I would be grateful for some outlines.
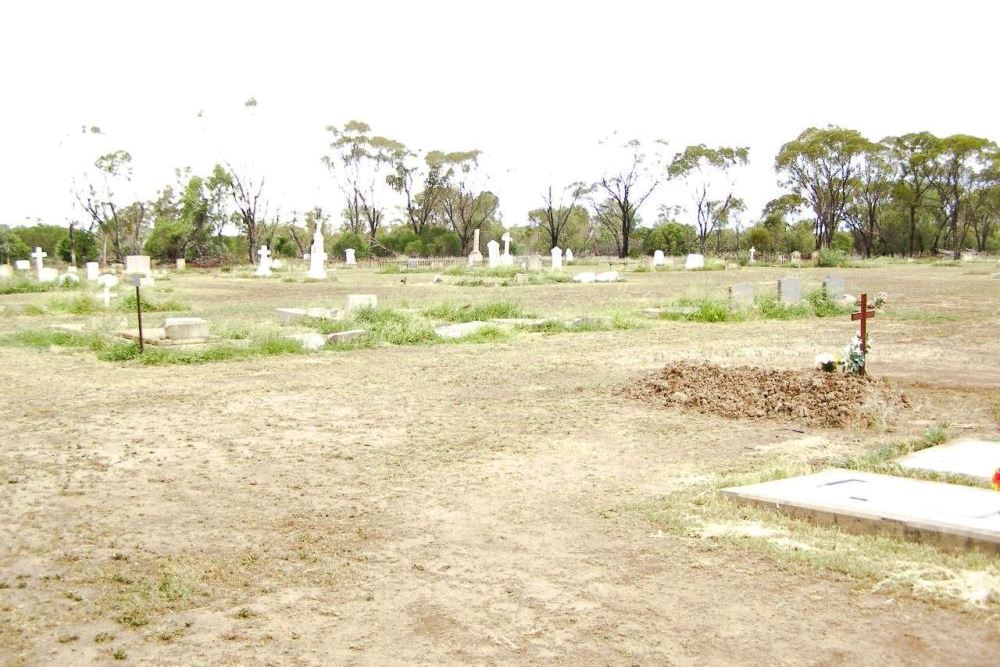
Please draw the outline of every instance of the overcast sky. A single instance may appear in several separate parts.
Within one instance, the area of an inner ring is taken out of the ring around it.
[[[806,127],[833,123],[858,129],[872,138],[925,129],[941,135],[960,132],[1000,139],[1000,119],[995,32],[1000,11],[992,2],[807,2],[471,2],[96,2],[81,2],[17,2],[5,6],[0,31],[0,148],[0,223],[19,224],[36,218],[63,225],[77,215],[70,187],[97,155],[120,147],[134,154],[135,196],[150,198],[184,165],[206,173],[215,162],[229,160],[266,176],[272,206],[289,212],[317,206],[340,211],[343,201],[320,160],[329,142],[324,126],[358,119],[413,148],[450,150],[481,149],[489,186],[500,195],[504,224],[524,224],[527,210],[538,206],[543,187],[598,178],[611,157],[597,143],[617,131],[617,138],[668,139],[668,155],[692,143],[748,145],[751,164],[738,175],[738,193],[748,201],[747,223],[756,218],[762,205],[779,192],[772,167],[776,150]],[[665,188],[640,214],[652,223],[659,203],[684,204],[686,192],[677,186]],[[80,134],[81,125],[102,127],[101,137]],[[251,96],[260,103],[252,115],[242,103]]]

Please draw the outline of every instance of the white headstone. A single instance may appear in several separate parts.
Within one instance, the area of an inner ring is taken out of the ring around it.
[[[147,277],[152,277],[150,256],[142,255],[125,256],[125,274],[142,274]]]
[[[56,282],[59,276],[59,272],[55,268],[49,267],[43,267],[38,275],[38,281],[40,282],[47,283]]]
[[[596,281],[596,272],[584,272],[579,274],[574,275],[573,281],[583,283],[592,283]]]
[[[182,271],[186,269],[186,258],[176,258],[176,271]]]
[[[556,246],[551,249],[551,266],[552,270],[561,270],[562,266],[563,254],[562,249]]]
[[[86,272],[86,276],[87,280],[92,281],[96,281],[100,274],[100,266],[98,262],[87,262],[85,266]]]
[[[15,260],[15,268],[20,271],[28,271],[30,268],[30,260]]]
[[[594,282],[617,282],[621,279],[617,271],[610,271],[599,273],[595,275]]]
[[[201,318],[178,318],[165,318],[163,327],[165,338],[172,340],[180,340],[205,339],[209,337],[208,322]]]
[[[345,248],[345,261],[346,265],[351,266],[356,266],[356,259],[355,257],[356,249],[352,248]]]
[[[751,264],[755,263],[755,257],[756,251],[755,247],[751,247],[749,251],[749,263]]]
[[[377,295],[367,294],[349,294],[347,297],[346,309],[348,312],[352,312],[362,308],[376,308],[378,302]]]
[[[569,264],[573,262],[574,258],[574,257],[573,253],[571,249],[566,249],[564,258],[566,263]]]
[[[324,250],[324,242],[321,225],[318,225],[315,232],[312,245],[310,251],[310,267],[307,273],[307,277],[311,279],[321,280],[325,280],[327,276],[325,268],[325,261],[327,256]]]
[[[4,279],[12,277],[13,273],[13,269],[10,265],[6,264],[2,264],[0,267],[0,279]]]
[[[41,275],[44,267],[43,260],[48,255],[40,247],[36,247],[31,256],[35,261],[35,268],[38,279],[40,282],[42,280]]]
[[[105,307],[110,307],[111,289],[116,286],[117,286],[119,281],[116,275],[110,274],[103,274],[98,277],[97,283],[102,289],[102,300]]]
[[[478,266],[482,264],[483,258],[479,248],[480,244],[480,229],[474,229],[474,236],[473,249],[468,258],[468,262],[470,267]]]
[[[257,251],[260,258],[258,264],[255,274],[258,277],[269,277],[271,274],[271,254],[267,246],[264,245]]]
[[[779,302],[784,305],[793,305],[799,303],[802,299],[802,284],[800,279],[796,277],[786,277],[778,280],[778,292]]]
[[[271,266],[272,270],[280,270],[283,266],[281,261],[278,259],[272,259],[271,262]]]
[[[653,259],[653,267],[659,267],[664,266],[666,262],[665,259],[664,252],[658,249],[654,252]]]
[[[956,442],[924,449],[904,457],[897,462],[904,468],[924,470],[941,473],[961,475],[974,478],[984,482],[990,482],[996,470],[1000,470],[1000,441],[970,440],[962,440]]]
[[[500,245],[496,240],[492,240],[487,243],[489,268],[494,268],[500,265],[499,262],[500,253],[499,251]]]
[[[685,266],[685,270],[692,270],[704,268],[705,264],[703,255],[699,254],[689,254],[686,259]]]

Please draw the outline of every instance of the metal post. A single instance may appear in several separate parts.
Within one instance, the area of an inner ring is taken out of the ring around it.
[[[140,291],[140,287],[136,284],[136,298],[139,336],[139,343],[140,353],[144,352],[143,330],[142,321],[141,298]]]

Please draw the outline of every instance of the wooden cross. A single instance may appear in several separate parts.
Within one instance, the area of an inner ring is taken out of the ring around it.
[[[867,319],[874,318],[875,314],[874,310],[868,310],[867,294],[863,292],[860,296],[860,308],[859,312],[852,313],[851,317],[852,321],[856,321],[860,320],[860,335],[862,355],[862,363],[860,371],[861,376],[865,374],[865,358],[867,354],[867,328],[866,323]]]

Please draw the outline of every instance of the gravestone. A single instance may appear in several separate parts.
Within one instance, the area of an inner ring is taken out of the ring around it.
[[[102,289],[102,294],[101,296],[104,307],[110,307],[111,289],[117,286],[120,280],[114,274],[101,274],[97,280],[98,284]]]
[[[348,266],[356,266],[357,264],[355,256],[356,249],[352,248],[345,248],[345,264]]]
[[[572,280],[575,282],[584,283],[591,283],[596,282],[596,272],[584,272],[579,274],[574,275]]]
[[[208,339],[209,335],[208,322],[201,318],[166,318],[163,327],[165,338],[172,340]]]
[[[36,247],[31,256],[35,261],[35,265],[36,275],[39,281],[42,281],[42,273],[44,266],[43,261],[46,256],[47,258],[47,253],[43,251],[40,247]]]
[[[474,232],[473,250],[468,257],[468,262],[470,267],[482,266],[483,261],[483,257],[480,251],[480,229],[476,228]]]
[[[811,254],[811,259],[814,263],[818,261],[820,256],[820,254],[818,250],[814,250]]]
[[[660,267],[664,266],[666,262],[664,252],[658,249],[654,252],[652,261],[653,267]]]
[[[751,264],[755,263],[755,257],[756,251],[755,247],[751,247],[749,250],[749,263]]]
[[[311,308],[279,308],[275,310],[280,324],[292,324],[304,319],[315,319],[334,320],[339,319],[340,311],[336,309],[317,307]]]
[[[59,276],[59,273],[57,269],[50,267],[43,267],[38,275],[38,281],[44,283],[49,283],[56,282]]]
[[[346,311],[351,312],[364,308],[376,308],[378,304],[377,295],[367,294],[349,294],[347,296]]]
[[[15,260],[15,269],[19,271],[28,271],[30,268],[30,260]]]
[[[327,256],[324,249],[324,240],[322,232],[322,225],[317,225],[310,250],[310,266],[307,272],[307,278],[315,280],[324,280],[328,277],[325,268],[325,263]]]
[[[887,532],[895,536],[965,547],[976,546],[1000,553],[1000,493],[986,489],[841,469],[831,469],[819,473],[723,490],[723,494],[738,502],[775,509],[790,515],[809,518],[824,524],[833,524],[851,532]]]
[[[488,255],[488,262],[489,268],[495,268],[499,266],[499,259],[500,255],[499,251],[500,245],[496,240],[492,240],[487,243]]]
[[[594,278],[594,282],[606,283],[609,282],[617,282],[621,279],[617,271],[609,271],[607,272],[597,273]]]
[[[694,270],[704,268],[705,265],[704,256],[700,254],[689,254],[686,259],[684,268],[687,270]]]
[[[1000,470],[1000,441],[963,440],[956,442],[924,449],[899,459],[898,463],[902,468],[924,470],[940,473],[961,475],[987,482],[991,481],[995,471]]]
[[[824,294],[831,299],[837,299],[845,293],[845,283],[842,277],[830,275],[824,280],[823,285]]]
[[[9,264],[0,265],[0,279],[7,279],[13,277],[13,269]]]
[[[779,302],[784,305],[793,305],[799,303],[802,299],[802,288],[801,279],[794,277],[786,277],[778,280],[778,294]]]
[[[553,271],[560,270],[562,269],[562,265],[563,257],[562,249],[556,246],[551,249],[551,267]]]
[[[271,265],[270,252],[265,244],[258,251],[259,258],[260,257],[255,275],[258,277],[267,277],[271,276]]]
[[[272,270],[280,270],[282,267],[282,262],[278,259],[272,259],[271,262],[271,266]]]
[[[150,256],[142,255],[131,255],[125,257],[125,274],[141,274],[146,277],[152,277]]]
[[[510,243],[512,239],[509,232],[505,231],[501,238],[504,244],[504,249],[500,259],[501,266],[513,266],[513,258],[510,254]]]
[[[527,271],[538,272],[542,270],[542,260],[540,255],[537,254],[529,256],[527,263]]]
[[[802,256],[801,252],[797,251],[793,251],[790,255],[790,260],[797,263],[801,261],[802,257]]]
[[[439,326],[435,328],[435,333],[443,338],[456,339],[475,332],[487,326],[487,322],[481,321],[471,321],[469,322],[459,323]]]
[[[185,258],[176,258],[176,271],[184,271],[186,268],[186,262]]]
[[[574,257],[573,253],[571,249],[567,248],[565,252],[565,262],[568,264],[572,263],[574,259]]]
[[[86,272],[86,277],[88,281],[97,281],[100,274],[100,267],[98,262],[87,262],[85,266]]]
[[[754,288],[752,284],[748,283],[736,283],[730,287],[729,291],[730,301],[730,309],[737,310],[749,308],[754,305]]]

